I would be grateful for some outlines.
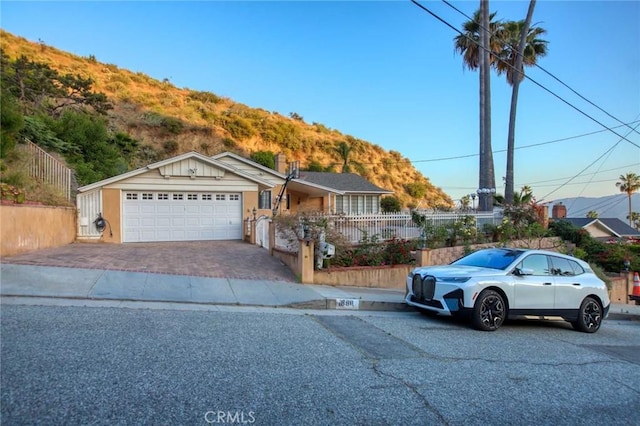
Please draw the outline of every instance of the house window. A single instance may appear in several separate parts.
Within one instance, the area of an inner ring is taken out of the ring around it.
[[[187,200],[198,200],[198,194],[197,194],[189,193],[191,194],[187,194]]]
[[[215,198],[217,202],[218,201],[225,201],[226,199],[226,198],[225,194],[216,194]]]
[[[179,193],[181,194],[174,193],[173,195],[172,193],[172,199],[175,200],[183,200],[184,198],[184,194]]]
[[[212,194],[202,194],[202,198],[201,199],[205,201],[211,201],[212,199]]]
[[[166,193],[161,193],[157,194],[157,199],[160,200],[167,200],[169,199],[169,195]]]
[[[270,209],[271,207],[271,191],[267,190],[263,190],[265,191],[260,192],[259,199],[259,209]]]
[[[239,194],[232,194],[229,196],[229,200],[232,201],[239,201]]]
[[[338,195],[335,198],[335,209],[336,213],[346,213],[344,209],[344,196]]]
[[[126,193],[126,199],[129,200],[137,200],[138,198],[138,194],[136,193]]]
[[[366,196],[365,214],[366,213],[379,213],[379,209],[378,196]]]
[[[153,200],[153,194],[151,193],[142,193],[142,200]]]

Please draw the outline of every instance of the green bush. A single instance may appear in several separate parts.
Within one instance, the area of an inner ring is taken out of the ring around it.
[[[386,213],[389,212],[397,212],[401,211],[401,204],[399,199],[393,196],[386,196],[381,199],[380,204],[381,210]]]
[[[257,151],[252,153],[250,157],[255,162],[271,169],[275,169],[275,154],[270,151]]]
[[[213,93],[201,91],[193,91],[189,93],[188,98],[206,103],[211,103],[215,104],[220,102],[221,98]]]

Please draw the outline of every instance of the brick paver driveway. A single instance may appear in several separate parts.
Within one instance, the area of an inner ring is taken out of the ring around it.
[[[268,250],[240,241],[196,241],[190,242],[137,243],[118,244],[98,243],[75,243],[62,247],[45,249],[3,258],[2,263],[45,266],[53,266],[158,273],[212,277],[283,281],[295,282],[295,277],[288,267],[277,259],[270,256]]]

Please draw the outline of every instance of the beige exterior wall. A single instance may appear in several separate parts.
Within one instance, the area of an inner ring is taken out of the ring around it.
[[[223,178],[218,179],[211,177],[197,177],[193,179],[185,176],[171,176],[167,178],[163,177],[158,170],[151,170],[147,172],[106,186],[104,188],[115,188],[125,190],[174,191],[200,191],[231,192],[258,191],[258,186],[256,183],[231,173],[226,173]]]
[[[594,224],[587,226],[585,229],[592,237],[597,238],[606,238],[613,237],[613,235],[608,231]]]
[[[369,267],[356,267],[333,269],[322,270],[314,272],[314,284],[350,286],[374,288],[403,289],[406,287],[406,279],[409,272],[415,267],[410,265],[395,265],[393,266]]]
[[[218,161],[228,164],[241,171],[245,173],[259,178],[273,184],[283,184],[285,180],[281,178],[272,174],[267,171],[262,170],[244,162],[238,160],[232,157],[221,157]]]
[[[304,199],[298,207],[298,211],[324,211],[324,201],[323,197],[309,197]]]
[[[62,207],[20,205],[0,205],[0,256],[9,256],[35,250],[66,245],[71,243],[75,240],[76,232],[76,208]]]
[[[611,282],[610,297],[611,303],[620,304],[636,304],[636,302],[632,300],[629,300],[629,295],[632,294],[633,288],[633,273],[626,274],[622,274],[618,277],[610,278]]]
[[[122,243],[121,230],[122,218],[121,216],[122,212],[121,203],[122,197],[120,189],[103,189],[102,194],[102,203],[104,211],[102,213],[103,218],[107,220],[108,224],[103,233],[101,239],[106,242],[117,243]]]

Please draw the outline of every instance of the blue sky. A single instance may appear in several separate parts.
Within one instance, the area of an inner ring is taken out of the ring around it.
[[[455,199],[478,189],[478,73],[463,69],[461,57],[452,50],[455,32],[408,1],[262,2],[150,2],[57,2],[3,1],[0,5],[0,26],[8,32],[82,56],[95,55],[98,60],[160,79],[168,78],[175,86],[213,92],[251,106],[285,114],[296,111],[309,123],[317,122],[390,150],[398,151],[435,184]],[[536,197],[545,201],[574,196],[589,197],[616,194],[618,175],[640,170],[640,1],[552,1],[538,0],[533,20],[548,31],[549,53],[539,64],[615,118],[638,128],[616,127],[615,132],[630,139],[626,141],[527,80],[521,85],[516,135],[515,188],[530,184]],[[504,77],[492,76],[492,139],[498,192],[502,194],[506,163],[505,150],[511,90]],[[613,127],[621,124],[573,94],[537,68],[527,70],[530,77],[606,126]],[[489,8],[505,21],[525,18],[528,1],[492,1]],[[466,18],[441,1],[424,1],[423,5],[459,29]],[[469,16],[478,7],[479,1],[451,2]]]

